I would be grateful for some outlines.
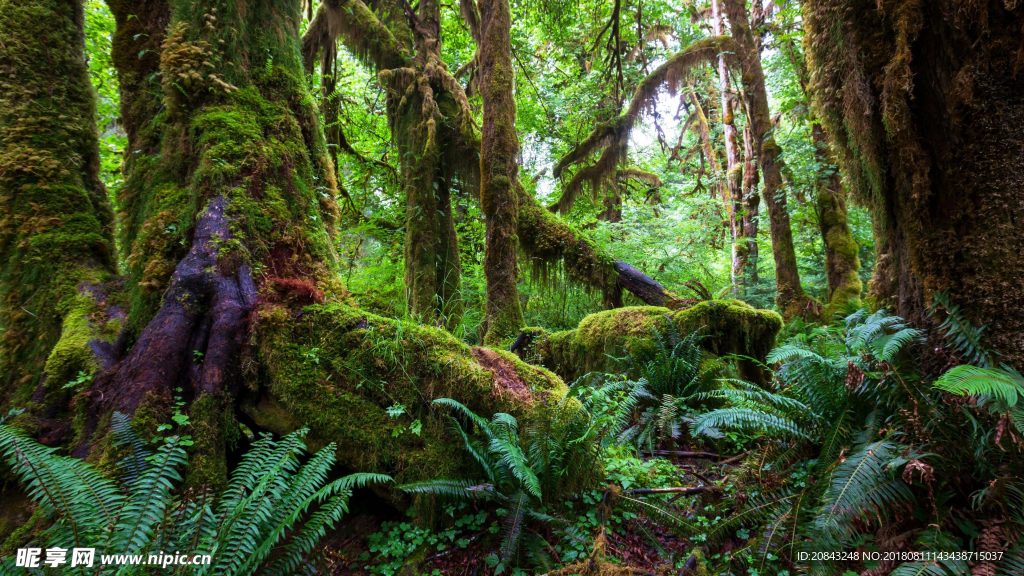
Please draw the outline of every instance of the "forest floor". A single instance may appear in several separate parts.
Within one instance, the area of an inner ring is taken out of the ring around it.
[[[353,499],[354,511],[341,522],[322,544],[319,568],[332,576],[353,576],[370,574],[412,576],[488,576],[496,572],[486,559],[498,553],[500,539],[495,529],[484,524],[455,532],[456,536],[465,543],[464,547],[453,545],[437,551],[429,530],[413,527],[401,512],[385,506],[359,511],[358,494]],[[641,515],[624,518],[617,516],[608,521],[604,552],[608,561],[633,569],[635,574],[678,574],[682,564],[690,555],[696,544],[679,536],[668,526]],[[709,481],[716,484],[727,479],[735,457],[722,454],[720,462],[713,459],[667,456],[645,457],[644,461],[670,462],[680,477],[685,477],[694,485],[705,485]],[[703,499],[668,495],[668,509],[693,517]],[[578,512],[559,515],[567,524],[575,526],[586,525],[586,517],[591,510],[581,508]],[[539,534],[553,552],[561,537],[550,529]],[[404,549],[394,545],[396,536],[408,544]],[[588,545],[594,542],[598,529],[592,534],[585,534]],[[488,521],[495,513],[487,511]],[[545,570],[525,572],[543,574]],[[600,509],[600,503],[590,507]]]

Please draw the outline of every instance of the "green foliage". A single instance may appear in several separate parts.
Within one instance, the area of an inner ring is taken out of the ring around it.
[[[558,520],[542,511],[543,504],[553,504],[577,490],[585,488],[597,480],[598,469],[597,437],[600,431],[592,425],[593,419],[572,393],[540,411],[520,429],[520,423],[509,414],[497,413],[489,421],[475,414],[459,402],[444,397],[433,402],[448,408],[464,420],[486,440],[486,444],[472,436],[453,418],[453,430],[463,438],[465,448],[482,470],[485,476],[478,481],[460,480],[434,480],[402,485],[398,488],[408,493],[471,501],[483,500],[495,502],[503,511],[502,534],[497,566],[502,570],[515,565],[528,526],[533,523],[550,524]]]
[[[327,478],[334,461],[334,446],[327,446],[302,462],[304,429],[275,441],[268,435],[255,442],[232,474],[228,487],[222,494],[180,492],[174,488],[182,479],[179,471],[188,463],[180,437],[170,437],[153,451],[135,433],[127,417],[116,413],[111,421],[115,442],[126,447],[130,453],[121,464],[123,488],[80,460],[57,455],[55,449],[44,447],[15,429],[0,423],[0,451],[45,515],[53,522],[38,544],[97,548],[97,554],[139,554],[147,557],[170,549],[212,555],[212,562],[193,568],[200,574],[293,574],[305,564],[315,545],[347,510],[347,502],[354,488],[391,481],[389,477],[371,474],[354,474],[328,483]],[[99,566],[90,574],[149,574],[144,566]],[[3,565],[13,574],[28,573],[6,558]]]

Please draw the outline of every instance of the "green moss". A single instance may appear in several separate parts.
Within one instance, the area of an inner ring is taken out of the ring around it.
[[[300,321],[291,321],[291,314],[277,305],[260,310],[253,332],[256,359],[262,367],[267,385],[261,398],[242,407],[259,425],[282,435],[302,425],[311,428],[307,441],[313,448],[335,442],[340,463],[348,469],[389,473],[401,482],[458,474],[465,464],[461,442],[446,431],[444,413],[431,405],[433,399],[447,397],[459,400],[484,417],[500,411],[523,415],[533,408],[539,395],[564,395],[565,385],[553,374],[529,366],[507,353],[498,356],[513,365],[530,398],[508,392],[474,356],[472,350],[443,330],[379,317],[340,303],[306,307]],[[392,418],[385,409],[400,404],[406,412]],[[416,420],[422,428],[418,435],[414,432]]]
[[[630,346],[641,345],[643,339],[651,335],[661,318],[670,318],[682,334],[688,334],[699,330],[705,337],[701,346],[718,355],[734,353],[762,360],[775,344],[775,339],[783,324],[780,316],[775,312],[756,309],[738,300],[713,300],[700,303],[684,310],[674,311],[660,307],[628,307],[596,313],[585,317],[576,329],[554,333],[537,343],[537,351],[544,365],[567,381],[571,381],[591,371],[619,372],[623,367],[614,359],[628,354]]]
[[[228,430],[236,426],[230,411],[225,410],[224,399],[218,395],[209,393],[201,395],[193,401],[189,408],[189,416],[194,444],[191,449],[191,454],[186,481],[186,485],[197,488],[207,488],[217,493],[227,487],[226,437]]]
[[[78,318],[66,322],[65,316],[75,310],[81,284],[100,282],[113,268],[112,213],[99,177],[98,143],[95,124],[95,102],[84,59],[84,42],[75,5],[48,0],[35,0],[26,2],[6,2],[0,12],[0,33],[5,46],[0,55],[0,167],[0,266],[0,405],[11,402],[24,405],[47,366],[57,369],[81,364],[79,351],[71,350],[85,332]],[[58,355],[51,358],[50,348],[63,338],[66,344]]]

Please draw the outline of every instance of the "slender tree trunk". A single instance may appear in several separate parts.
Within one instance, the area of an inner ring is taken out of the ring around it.
[[[1024,204],[1019,187],[1024,178],[1024,96],[1024,74],[1020,74],[1020,32],[1024,17],[1024,3],[995,1],[964,3],[951,0],[886,2],[883,11],[875,1],[808,0],[804,5],[813,95],[854,197],[872,208],[879,253],[870,292],[877,300],[910,320],[925,322],[934,291],[948,291],[950,301],[976,326],[985,325],[984,345],[1004,355],[1001,359],[1024,369],[1024,316],[1020,312],[1024,302],[1019,280],[1024,274],[1020,247],[1024,242]]]
[[[758,271],[759,249],[757,243],[759,220],[760,195],[758,190],[759,174],[757,167],[757,159],[749,119],[747,124],[744,128],[744,154],[742,166],[742,196],[743,200],[742,223],[742,237],[736,242],[734,261],[734,267],[738,272],[739,276],[745,280],[743,285],[745,289],[758,283]]]
[[[820,123],[813,122],[812,127],[816,158],[822,167],[822,173],[816,183],[816,209],[826,255],[825,263],[828,289],[828,305],[822,314],[827,317],[842,310],[848,304],[859,305],[863,285],[859,275],[860,266],[859,249],[854,239],[847,220],[848,211],[842,181],[828,142]]]
[[[111,302],[102,284],[114,271],[113,217],[105,188],[99,180],[99,154],[95,115],[95,97],[87,72],[84,51],[83,13],[81,2],[50,0],[1,0],[0,5],[0,195],[0,404],[24,405],[31,399],[48,419],[59,415],[73,392],[62,388],[83,372],[90,376],[112,363],[113,348],[108,328],[124,321],[124,311]],[[50,433],[43,424],[44,440]]]
[[[723,0],[730,23],[733,37],[737,44],[742,73],[742,78],[750,113],[748,120],[753,128],[753,134],[757,147],[758,159],[764,180],[764,197],[768,210],[776,272],[776,303],[786,318],[814,312],[814,301],[805,295],[800,282],[781,172],[781,151],[772,134],[772,126],[758,44],[751,29],[744,0]]]
[[[731,91],[728,68],[724,54],[718,55],[716,71],[718,76],[726,160],[726,183],[731,210],[730,226],[732,231],[732,257],[731,274],[734,295],[740,296],[745,294],[747,251],[745,246],[741,248],[744,236],[743,223],[743,193],[741,182],[742,177],[738,150],[737,135],[730,95]],[[711,0],[713,35],[718,36],[724,35],[723,16],[719,0]]]
[[[518,294],[518,242],[517,235],[518,201],[516,188],[520,186],[517,161],[519,142],[515,127],[514,72],[511,54],[511,10],[508,0],[480,0],[480,90],[483,101],[483,123],[481,139],[481,202],[486,221],[486,239],[484,269],[487,285],[486,317],[487,327],[484,342],[500,342],[516,336],[525,325]]]
[[[811,126],[816,159],[820,167],[817,174],[815,205],[826,255],[825,264],[828,289],[828,304],[822,315],[828,318],[850,304],[859,305],[863,285],[859,275],[860,266],[859,251],[847,221],[846,193],[838,167],[829,139],[810,106],[809,75],[805,61],[797,51],[795,44],[791,41],[785,41],[782,47],[796,70],[801,89],[808,105],[806,120]]]

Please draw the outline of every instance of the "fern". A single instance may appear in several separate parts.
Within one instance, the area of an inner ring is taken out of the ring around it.
[[[814,522],[815,531],[831,541],[840,542],[853,534],[855,519],[865,519],[870,515],[877,515],[911,499],[910,491],[902,480],[892,480],[888,478],[889,466],[906,447],[887,440],[881,440],[861,447],[834,470],[830,483],[825,492],[820,510]]]
[[[57,520],[46,535],[51,546],[64,546],[73,541],[76,546],[132,554],[178,549],[213,555],[214,564],[196,567],[195,574],[246,575],[256,572],[275,548],[283,544],[283,551],[266,573],[291,574],[303,571],[303,559],[345,511],[352,489],[391,480],[380,474],[355,474],[324,485],[334,459],[334,447],[329,445],[299,467],[297,457],[304,449],[301,430],[275,442],[265,435],[242,460],[214,513],[209,504],[216,498],[204,492],[178,499],[174,487],[181,480],[180,471],[187,463],[180,439],[173,436],[153,452],[132,432],[128,419],[115,414],[112,423],[116,441],[131,451],[119,469],[138,475],[132,482],[124,482],[126,492],[82,461],[58,455],[14,429],[0,424],[0,451],[43,511]],[[127,565],[96,572],[131,576],[144,573],[143,567]],[[138,456],[149,454],[142,462]]]
[[[986,326],[976,327],[964,318],[958,305],[950,305],[948,291],[933,292],[933,302],[928,309],[928,314],[934,318],[941,307],[945,312],[945,318],[939,326],[948,344],[970,363],[991,369],[994,365],[993,359],[994,353],[986,349],[982,343],[983,333]]]
[[[1024,377],[1011,367],[1005,366],[1000,369],[989,369],[966,365],[962,365],[953,368],[944,374],[935,382],[934,387],[952,394],[983,396],[991,398],[1003,404],[1007,409],[1016,405],[1020,397],[1024,396]]]
[[[138,477],[151,467],[147,460],[152,456],[152,452],[135,432],[131,425],[130,418],[121,412],[114,412],[111,419],[111,430],[115,446],[126,446],[129,450],[129,455],[118,464],[122,474],[122,481],[128,485],[134,484]]]
[[[767,435],[785,439],[799,439],[806,438],[806,433],[794,422],[784,417],[764,411],[747,408],[725,408],[703,413],[696,417],[690,425],[690,431],[693,436],[705,436],[711,438],[722,438],[721,427],[751,433],[762,432]]]

